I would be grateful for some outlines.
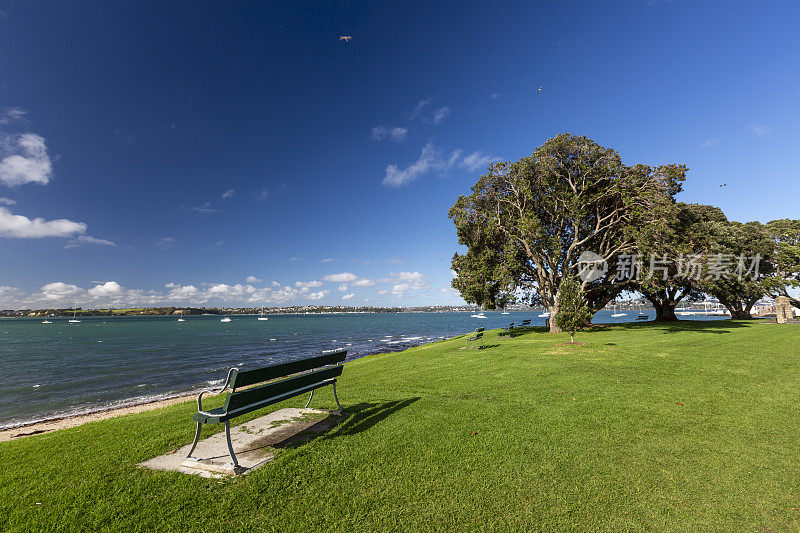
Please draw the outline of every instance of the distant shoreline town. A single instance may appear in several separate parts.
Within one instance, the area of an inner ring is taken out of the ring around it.
[[[261,307],[185,307],[167,306],[165,307],[85,309],[80,307],[72,308],[24,309],[10,310],[0,310],[0,317],[12,318],[29,317],[106,316],[192,316],[215,315],[256,315],[262,312]],[[443,305],[396,307],[364,306],[342,306],[310,305],[308,306],[266,307],[263,310],[264,315],[299,314],[392,313],[414,313],[477,312],[484,311],[479,305],[461,305],[457,306]],[[615,303],[619,310],[649,310],[653,307],[645,299],[635,299]],[[523,304],[516,304],[507,306],[507,311],[533,311],[542,310],[542,306],[531,306]],[[611,309],[612,303],[607,307]]]

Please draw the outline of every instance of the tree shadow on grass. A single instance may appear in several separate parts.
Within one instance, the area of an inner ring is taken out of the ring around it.
[[[271,447],[285,449],[298,447],[310,441],[318,438],[324,440],[346,435],[353,435],[367,430],[397,412],[411,405],[420,399],[420,397],[413,397],[402,400],[369,403],[365,402],[345,407],[345,412],[341,415],[331,414],[281,441],[269,444]]]
[[[629,330],[661,329],[664,334],[683,332],[693,332],[719,334],[724,334],[729,333],[731,329],[745,328],[750,326],[748,322],[743,322],[727,320],[710,320],[706,321],[696,320],[681,320],[672,322],[659,322],[651,321],[644,323],[627,323],[613,324],[614,328]]]

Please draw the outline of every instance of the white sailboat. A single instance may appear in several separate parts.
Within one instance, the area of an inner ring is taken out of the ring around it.
[[[262,306],[261,311],[261,312],[257,319],[257,320],[262,321],[267,321],[268,319],[269,318],[264,315],[264,309]]]
[[[611,316],[616,318],[618,317],[627,316],[627,313],[620,313],[617,311],[617,307],[615,304],[614,308],[614,312]]]
[[[52,324],[52,322],[48,320],[45,320],[41,323],[44,324]]]
[[[231,318],[226,316],[221,319],[220,322],[227,323],[227,322],[231,322]]]
[[[550,313],[549,311],[545,311],[537,316],[544,318],[548,318],[550,317]]]
[[[510,314],[504,307],[503,310],[501,313],[501,315],[508,315]]]
[[[80,323],[81,321],[77,319],[76,315],[77,311],[77,309],[74,309],[73,316],[73,318],[67,321],[70,323]]]

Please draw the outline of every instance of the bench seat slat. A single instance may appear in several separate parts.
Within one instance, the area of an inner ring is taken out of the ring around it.
[[[279,363],[256,369],[237,372],[232,385],[234,389],[268,381],[313,369],[336,364],[344,362],[347,352],[346,350],[339,351],[309,358],[283,363]]]
[[[226,421],[251,412],[285,400],[290,398],[334,383],[336,379],[330,379],[320,382],[311,384],[305,387],[287,392],[241,408],[237,410],[228,412],[222,407],[207,411],[208,415],[201,413],[196,413],[193,418],[196,421],[205,424],[213,424],[222,423]]]

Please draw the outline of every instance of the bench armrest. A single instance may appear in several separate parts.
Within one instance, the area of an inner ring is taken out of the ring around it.
[[[227,389],[231,382],[232,375],[236,370],[235,368],[231,368],[228,373],[226,380],[222,387],[218,389],[205,389],[201,391],[198,395],[197,399],[198,413],[213,416],[209,413],[203,411],[202,406],[202,398],[203,394],[207,393],[218,394],[222,392]]]

